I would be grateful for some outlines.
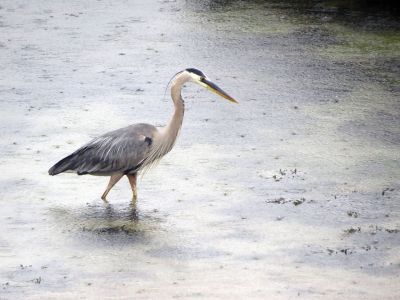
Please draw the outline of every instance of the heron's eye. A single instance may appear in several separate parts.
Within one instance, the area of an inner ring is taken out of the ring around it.
[[[205,79],[205,77],[203,76],[202,77],[201,75],[200,80],[202,83]]]

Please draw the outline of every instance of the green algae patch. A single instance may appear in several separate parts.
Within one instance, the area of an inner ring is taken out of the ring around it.
[[[400,33],[396,31],[385,31],[375,32],[353,29],[347,26],[335,24],[330,24],[329,28],[339,41],[339,43],[325,48],[322,53],[332,58],[357,60],[358,59],[365,60],[366,58],[382,56],[388,58],[399,58],[400,40]]]
[[[400,66],[400,57],[399,53],[400,45],[400,32],[393,30],[370,31],[360,29],[358,30],[348,26],[336,24],[328,24],[327,28],[338,42],[320,47],[317,51],[322,58],[337,62],[341,62],[359,67],[368,75],[374,77],[378,76],[380,82],[384,82],[390,85],[395,86],[400,84],[400,77],[397,66]]]
[[[295,31],[299,28],[294,19],[288,16],[282,15],[282,11],[272,7],[265,7],[260,14],[260,5],[247,5],[246,7],[235,5],[228,9],[206,10],[192,12],[187,12],[187,16],[191,19],[192,25],[199,26],[202,28],[215,33],[222,32],[232,34],[246,34],[271,36],[280,35],[286,35]]]

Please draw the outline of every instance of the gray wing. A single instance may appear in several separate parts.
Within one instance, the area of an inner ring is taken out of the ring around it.
[[[101,175],[108,175],[114,173],[126,173],[134,172],[140,168],[142,161],[146,158],[150,151],[154,136],[157,130],[154,126],[147,124],[136,124],[110,132],[96,138],[73,153],[55,164],[49,171],[49,175],[55,175],[67,171],[75,171],[80,175],[86,174]]]

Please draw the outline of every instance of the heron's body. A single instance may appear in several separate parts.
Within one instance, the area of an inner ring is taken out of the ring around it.
[[[94,139],[57,163],[49,171],[50,175],[55,175],[64,172],[75,172],[79,175],[84,175],[86,174],[104,176],[110,176],[116,173],[127,174],[132,174],[137,172],[141,168],[141,163],[147,156],[150,152],[150,149],[158,130],[154,126],[147,124],[134,124],[102,135]]]
[[[179,73],[174,77],[171,88],[171,96],[173,100],[175,109],[172,118],[166,127],[159,129],[152,125],[148,124],[135,124],[106,133],[94,139],[57,163],[49,170],[49,175],[56,175],[63,172],[75,172],[79,175],[87,175],[85,174],[104,176],[110,176],[110,181],[106,190],[101,198],[105,200],[108,193],[115,184],[125,175],[127,176],[131,185],[133,194],[133,198],[136,202],[136,181],[137,173],[148,167],[159,160],[172,149],[177,137],[182,124],[184,113],[184,102],[181,95],[181,91],[184,84],[189,81],[204,81],[204,86],[209,87],[213,90],[229,100],[235,102],[235,100],[229,96],[215,85],[208,81],[203,73],[195,69],[188,69]]]

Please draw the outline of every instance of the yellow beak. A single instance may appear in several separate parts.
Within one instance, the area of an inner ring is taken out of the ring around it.
[[[239,103],[235,99],[230,96],[224,91],[214,83],[205,78],[201,78],[200,80],[200,84],[205,87],[211,91],[228,100],[234,103]]]

